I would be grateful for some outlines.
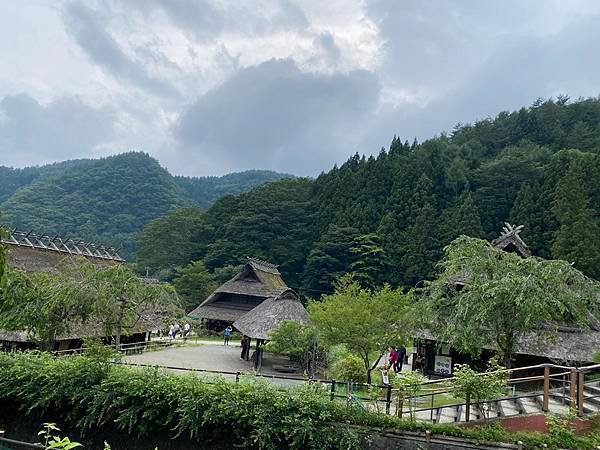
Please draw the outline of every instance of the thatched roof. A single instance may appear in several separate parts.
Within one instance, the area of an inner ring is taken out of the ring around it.
[[[528,247],[519,235],[524,226],[522,225],[516,226],[506,222],[499,237],[492,241],[492,245],[498,249],[510,252],[515,252],[522,257],[527,257],[531,255],[531,253]]]
[[[252,338],[268,340],[270,338],[269,334],[278,327],[285,321],[295,321],[304,324],[308,319],[308,315],[297,294],[292,289],[286,288],[268,298],[256,307],[236,321],[233,326],[243,334]]]
[[[57,252],[70,255],[83,256],[87,258],[124,262],[114,247],[71,239],[64,239],[58,236],[38,235],[31,232],[26,232],[15,230],[9,230],[7,237],[2,237],[1,242],[10,245],[28,247],[46,251]]]
[[[115,249],[104,246],[44,235],[39,235],[14,230],[0,240],[8,247],[8,264],[12,267],[28,272],[42,272],[57,273],[61,271],[60,267],[66,262],[74,262],[78,259],[84,258],[100,266],[119,264],[124,262]]]
[[[97,320],[90,319],[84,323],[77,321],[70,322],[67,327],[69,329],[64,333],[56,337],[56,341],[75,339],[80,339],[90,337],[102,338],[107,336],[105,329],[104,324]],[[143,311],[139,311],[139,318],[133,326],[124,330],[122,334],[130,334],[147,332],[162,329],[164,314],[153,307],[146,307]],[[0,341],[19,342],[31,342],[27,330],[15,331],[0,330]]]
[[[256,259],[250,258],[238,274],[218,288],[195,309],[188,314],[193,317],[229,321],[234,321],[253,308],[257,304],[240,305],[225,301],[231,294],[255,297],[259,302],[272,295],[275,290],[287,288],[276,265]]]
[[[593,355],[600,350],[600,332],[592,329],[586,330],[565,327],[560,329],[554,339],[544,338],[534,332],[526,334],[518,341],[516,353],[522,355],[527,355],[543,357],[562,362],[577,363],[586,363],[593,362]],[[428,330],[422,330],[417,333],[417,337],[437,341],[437,337]],[[494,346],[489,343],[483,345],[484,349],[493,350]]]

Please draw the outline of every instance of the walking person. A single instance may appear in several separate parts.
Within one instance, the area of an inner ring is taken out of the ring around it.
[[[250,339],[249,337],[244,335],[241,341],[241,347],[242,349],[240,359],[245,360],[247,361],[248,359],[250,347]]]
[[[224,345],[229,345],[229,343],[233,330],[231,326],[227,326],[224,331]]]
[[[174,337],[174,324],[172,323],[169,327],[168,336],[171,341]]]
[[[388,362],[388,367],[393,369],[395,371],[396,364],[398,356],[398,353],[395,347],[389,347]]]
[[[187,321],[184,325],[183,331],[183,335],[184,343],[187,339],[187,337],[190,332],[191,328],[191,325]]]
[[[396,364],[393,370],[397,373],[401,372],[406,354],[406,349],[402,344],[397,350],[397,359]]]

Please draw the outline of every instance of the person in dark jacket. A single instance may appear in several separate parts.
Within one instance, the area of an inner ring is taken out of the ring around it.
[[[400,346],[397,350],[397,358],[396,363],[394,367],[394,371],[397,373],[401,372],[406,354],[406,349],[404,346]]]

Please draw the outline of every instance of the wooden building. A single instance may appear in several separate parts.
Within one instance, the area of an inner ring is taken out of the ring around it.
[[[260,369],[263,357],[263,346],[269,338],[269,334],[285,321],[294,321],[305,324],[309,318],[307,312],[296,293],[286,286],[276,265],[252,258],[246,262],[240,273],[225,283],[217,289],[189,315],[193,317],[202,319],[215,328],[222,329],[230,324],[243,335],[241,358],[249,360],[251,343],[254,338],[255,344],[253,358],[254,368]]]
[[[94,263],[97,267],[106,267],[126,262],[114,247],[95,244],[72,239],[64,239],[57,236],[39,235],[32,232],[24,232],[16,230],[8,230],[7,235],[1,238],[1,243],[8,247],[8,265],[19,270],[30,273],[39,272],[58,273],[65,263],[77,264],[83,258]],[[59,351],[81,348],[83,337],[96,337],[110,340],[111,336],[105,336],[102,325],[91,321],[85,324],[75,323],[69,324],[69,332],[56,338],[55,350]],[[140,321],[129,335],[122,338],[123,343],[139,342],[145,340],[149,332],[162,326],[162,320],[159,314],[144,314],[144,320]],[[0,330],[0,348],[7,349],[17,349],[35,348],[36,344],[30,340],[27,331],[14,331]]]
[[[589,329],[584,330],[577,327],[559,326],[556,339],[550,341],[541,337],[535,333],[530,333],[522,337],[518,342],[515,357],[515,367],[532,365],[550,362],[575,366],[593,362],[593,355],[600,350],[600,322],[591,317]],[[432,330],[422,330],[415,340],[415,350],[413,356],[413,370],[419,370],[429,376],[451,376],[454,364],[468,363],[481,370],[485,369],[486,361],[494,355],[493,347],[484,345],[481,357],[476,360],[437,340]],[[492,241],[492,245],[497,248],[509,252],[513,252],[524,258],[531,256],[530,250],[520,236],[523,226],[516,226],[506,223],[499,237]],[[468,273],[462,273],[456,275],[452,281],[459,291],[468,283],[469,277]]]
[[[269,298],[277,295],[287,288],[276,265],[252,258],[244,265],[241,272],[218,288],[188,315],[195,318],[204,319],[209,325],[222,329],[234,322]]]

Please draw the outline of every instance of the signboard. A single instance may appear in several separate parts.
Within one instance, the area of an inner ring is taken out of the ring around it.
[[[448,375],[446,376],[452,375],[452,357],[448,356],[436,355],[434,363],[434,373],[440,375]]]

